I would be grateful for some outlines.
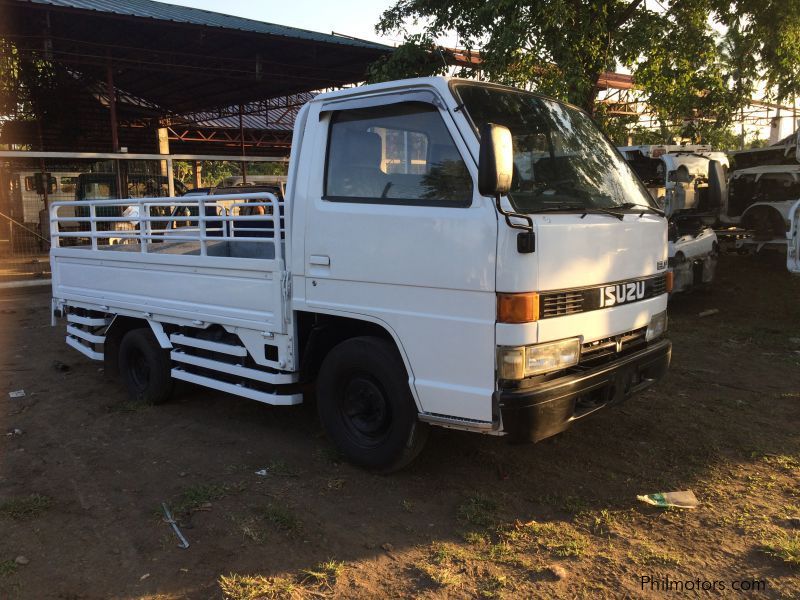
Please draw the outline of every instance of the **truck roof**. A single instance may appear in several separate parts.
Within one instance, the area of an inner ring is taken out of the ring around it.
[[[582,110],[581,108],[571,104],[546,95],[496,83],[448,76],[430,76],[423,77],[403,79],[364,85],[322,93],[314,97],[309,103],[322,102],[384,92],[425,87],[432,88],[439,92],[444,98],[449,97],[449,83],[454,82],[461,82],[476,85],[483,85],[496,88],[503,88],[529,94]]]
[[[432,87],[441,91],[447,87],[448,83],[452,78],[444,76],[432,76],[424,77],[412,78],[369,84],[327,92],[319,94],[312,99],[309,103],[322,102],[333,99],[363,95],[384,91],[401,89],[405,88]]]

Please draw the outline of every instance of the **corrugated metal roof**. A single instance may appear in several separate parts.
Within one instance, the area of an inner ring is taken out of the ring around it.
[[[243,115],[242,120],[242,126],[246,129],[252,129],[289,131],[293,130],[293,124],[285,123],[277,123],[270,120],[269,116],[257,115]],[[239,116],[223,116],[194,121],[192,124],[197,127],[206,128],[214,128],[239,129]]]
[[[26,0],[33,4],[53,5],[57,7],[84,10],[165,21],[237,30],[268,35],[310,40],[319,42],[375,49],[391,49],[391,47],[368,41],[321,33],[198,9],[148,0]]]

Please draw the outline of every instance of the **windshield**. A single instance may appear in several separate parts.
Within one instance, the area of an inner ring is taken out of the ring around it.
[[[509,199],[517,212],[531,213],[550,210],[623,209],[638,206],[654,208],[652,200],[628,165],[585,113],[569,106],[525,92],[508,88],[466,83],[454,84],[454,91],[476,129],[489,122],[508,127],[512,135],[514,155],[514,172]]]

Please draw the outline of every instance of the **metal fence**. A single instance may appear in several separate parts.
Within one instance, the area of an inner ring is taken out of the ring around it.
[[[243,184],[241,163],[254,164],[246,170],[252,174],[247,181],[258,180],[259,167],[266,163],[280,163],[285,173],[287,159],[283,157],[234,157],[215,155],[172,155],[105,153],[59,153],[16,151],[0,151],[0,287],[50,281],[50,252],[49,211],[54,202],[115,199],[130,199],[132,206],[140,198],[178,196],[194,187]]]

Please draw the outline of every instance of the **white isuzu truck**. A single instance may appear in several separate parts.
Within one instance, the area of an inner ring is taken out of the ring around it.
[[[66,318],[68,344],[92,359],[105,361],[107,372],[120,374],[134,399],[156,403],[168,398],[173,380],[182,380],[270,404],[297,405],[314,383],[320,421],[333,443],[352,462],[377,470],[393,470],[409,462],[422,447],[429,424],[537,441],[562,431],[575,422],[658,381],[668,367],[672,345],[664,336],[667,325],[667,222],[633,172],[585,113],[571,106],[508,87],[446,78],[422,78],[366,86],[319,95],[301,110],[296,123],[285,199],[272,194],[81,201],[82,216],[73,216],[75,202],[53,203],[51,215],[54,318]],[[108,244],[108,223],[135,219],[124,243]],[[137,205],[134,218],[109,208]]]

